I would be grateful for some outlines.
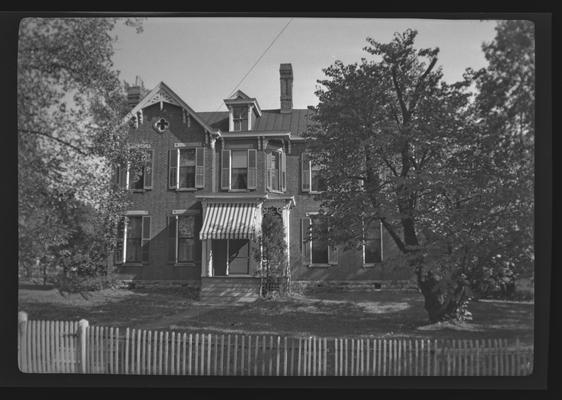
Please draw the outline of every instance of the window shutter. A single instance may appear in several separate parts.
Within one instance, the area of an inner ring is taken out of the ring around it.
[[[248,152],[248,189],[257,189],[257,150],[253,149],[249,149]]]
[[[380,240],[379,244],[380,248],[380,253],[381,257],[380,258],[380,262],[382,262],[383,248],[383,238],[382,234],[383,230],[382,222],[379,222],[380,232]]]
[[[122,263],[125,263],[127,256],[127,231],[128,219],[127,217],[123,217],[123,242],[122,259]]]
[[[302,191],[305,192],[310,192],[311,182],[311,178],[310,163],[306,154],[302,153],[301,156],[301,169],[302,175],[301,173],[302,183]]]
[[[266,184],[267,190],[271,190],[272,188],[272,168],[271,170],[272,159],[273,155],[270,153],[266,153]]]
[[[205,148],[196,148],[196,164],[195,187],[197,188],[204,188],[205,182]]]
[[[177,216],[168,216],[168,225],[167,223],[168,229],[168,261],[175,263],[177,262]]]
[[[153,185],[152,180],[153,182],[153,177],[154,155],[154,151],[151,149],[147,151],[149,156],[149,160],[146,161],[144,167],[144,189],[152,189]]]
[[[124,240],[124,218],[122,217],[118,220],[117,228],[116,247],[114,253],[114,264],[118,265],[124,263],[124,250],[123,246]]]
[[[286,191],[286,154],[285,152],[281,152],[281,188],[283,192]]]
[[[301,219],[301,253],[303,257],[305,263],[311,264],[311,246],[312,244],[310,227],[311,229],[311,222],[310,218],[306,217]]]
[[[142,216],[142,231],[141,235],[142,243],[141,241],[142,255],[142,263],[149,263],[149,252],[150,242],[151,234],[150,236],[151,220],[151,216]]]
[[[128,161],[126,165],[125,180],[125,187],[124,187],[127,191],[130,187],[130,162]]]
[[[230,190],[231,186],[231,154],[230,150],[222,150],[221,177],[221,190]]]
[[[169,181],[168,185],[169,189],[176,189],[177,187],[177,155],[178,149],[172,149],[174,150],[169,150]]]
[[[126,182],[126,175],[127,171],[126,168],[120,165],[116,165],[118,166],[115,166],[115,175],[114,177],[116,186],[121,189],[125,188]]]
[[[328,264],[333,265],[337,265],[338,263],[338,249],[336,245],[329,245],[328,248]]]
[[[328,243],[328,264],[333,265],[337,265],[338,263],[338,248],[336,245]],[[330,232],[333,228],[330,226],[328,226],[328,236],[330,236]]]

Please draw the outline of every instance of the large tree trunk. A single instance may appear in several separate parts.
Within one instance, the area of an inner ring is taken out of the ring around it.
[[[457,279],[453,279],[449,277],[439,277],[431,271],[424,272],[424,261],[422,256],[417,248],[419,245],[416,234],[414,221],[410,218],[403,218],[402,224],[407,252],[410,254],[410,263],[416,274],[419,289],[424,297],[425,303],[424,305],[431,323],[455,320],[459,321],[463,319],[465,315],[464,308],[465,303],[472,297],[467,281],[462,278]]]
[[[425,300],[425,308],[428,313],[429,319],[431,323],[455,320],[455,321],[462,321],[465,317],[464,305],[473,297],[466,281],[462,279],[455,280],[447,277],[438,278],[431,270],[424,274],[420,267],[417,271],[418,285]]]

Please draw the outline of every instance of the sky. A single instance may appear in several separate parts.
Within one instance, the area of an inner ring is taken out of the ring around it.
[[[185,18],[148,18],[143,21],[143,33],[136,33],[134,28],[118,25],[113,33],[117,36],[113,60],[115,68],[119,70],[121,79],[132,83],[138,75],[149,90],[162,80],[197,112],[226,110],[223,100],[231,94],[240,81],[289,21],[290,17]],[[293,108],[305,108],[318,102],[314,93],[318,85],[316,80],[324,78],[322,70],[339,60],[347,64],[357,62],[363,57],[373,57],[362,49],[367,45],[366,38],[370,37],[380,42],[390,42],[395,32],[402,32],[409,27],[418,31],[415,44],[416,48],[436,47],[440,49],[438,64],[442,66],[445,80],[449,82],[460,80],[466,68],[478,69],[487,65],[482,50],[483,43],[494,39],[496,21],[419,19],[321,18],[303,18],[295,17],[281,34],[238,88],[251,97],[255,97],[262,109],[279,109],[280,99],[279,64],[291,62],[293,70]]]

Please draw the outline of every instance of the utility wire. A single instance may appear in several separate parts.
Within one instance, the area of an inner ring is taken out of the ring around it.
[[[230,93],[227,97],[227,98],[231,96],[238,88],[259,62],[276,41],[286,29],[291,22],[295,18],[291,18],[287,23],[277,35],[252,66]],[[222,106],[222,102],[217,109],[216,111],[218,111]]]

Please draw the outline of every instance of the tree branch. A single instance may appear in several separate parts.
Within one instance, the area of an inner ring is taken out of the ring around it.
[[[23,129],[18,129],[19,133],[33,134],[42,136],[58,142],[74,150],[80,154],[86,156],[90,155],[86,152],[85,152],[80,148],[70,143],[59,138],[54,137],[44,132],[40,131],[31,130]]]
[[[380,219],[381,222],[385,228],[389,233],[393,239],[400,250],[402,252],[406,254],[407,250],[404,243],[401,239],[399,235],[397,234],[393,228],[386,220],[386,218],[382,217]]]
[[[399,103],[403,116],[403,123],[406,124],[409,119],[409,114],[408,110],[404,101],[402,92],[397,80],[396,71],[396,66],[392,66],[392,79],[395,89]]]
[[[383,160],[388,167],[392,172],[395,175],[393,176],[398,176],[398,174],[396,170],[390,162],[384,157],[382,157]]]
[[[437,58],[433,58],[430,64],[426,70],[420,77],[416,86],[414,90],[414,93],[411,100],[409,105],[409,109],[412,110],[414,109],[418,100],[418,98],[422,88],[425,84],[425,79],[427,76],[431,71],[435,65],[437,61]]]

